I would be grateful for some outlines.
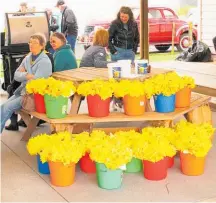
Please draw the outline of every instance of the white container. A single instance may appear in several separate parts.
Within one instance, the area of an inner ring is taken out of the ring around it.
[[[121,77],[125,78],[129,78],[131,74],[131,60],[118,60],[118,65],[119,63],[122,70],[121,71]]]
[[[109,79],[110,78],[121,78],[121,75],[122,69],[119,63],[115,62],[117,63],[109,63],[107,64],[108,70]]]
[[[148,60],[144,60],[146,59],[142,60],[135,60],[135,74],[142,75],[144,75],[148,73]]]

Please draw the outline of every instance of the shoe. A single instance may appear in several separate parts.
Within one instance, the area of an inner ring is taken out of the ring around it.
[[[21,118],[18,122],[18,126],[25,127],[26,129],[27,126],[23,120]]]
[[[9,126],[5,126],[5,129],[11,131],[18,131],[19,129],[18,123],[16,124],[10,124]]]

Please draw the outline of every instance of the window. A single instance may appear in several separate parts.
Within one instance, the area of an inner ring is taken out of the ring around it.
[[[156,18],[159,19],[157,18],[162,18],[161,12],[158,10],[149,10],[149,15],[147,15],[151,18]]]
[[[172,12],[168,10],[164,10],[164,14],[165,18],[175,18],[174,14]]]

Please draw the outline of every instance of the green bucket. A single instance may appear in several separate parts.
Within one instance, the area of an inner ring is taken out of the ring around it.
[[[121,169],[112,170],[108,169],[105,165],[100,163],[96,163],[96,172],[98,184],[99,187],[105,189],[110,190],[120,188],[122,184],[122,181],[123,173]]]
[[[67,117],[66,116],[68,102],[68,98],[66,97],[61,96],[55,97],[45,94],[44,97],[46,109],[46,114],[48,118],[55,119]]]
[[[132,158],[132,160],[128,163],[126,165],[126,171],[124,172],[129,173],[134,173],[141,172],[143,167],[142,165],[143,165],[141,160],[136,158]]]

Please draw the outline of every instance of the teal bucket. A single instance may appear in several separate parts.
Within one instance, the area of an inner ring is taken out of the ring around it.
[[[128,163],[126,165],[126,171],[124,172],[129,173],[134,173],[141,172],[143,168],[143,164],[141,160],[136,158],[132,158],[132,160]]]
[[[98,185],[100,188],[109,190],[116,189],[120,188],[122,184],[123,171],[120,169],[112,170],[108,169],[105,165],[100,163],[96,163],[96,172]]]
[[[45,94],[44,97],[46,109],[46,114],[48,118],[53,119],[57,119],[66,117],[68,101],[68,98],[66,97],[61,96],[55,97]]]

